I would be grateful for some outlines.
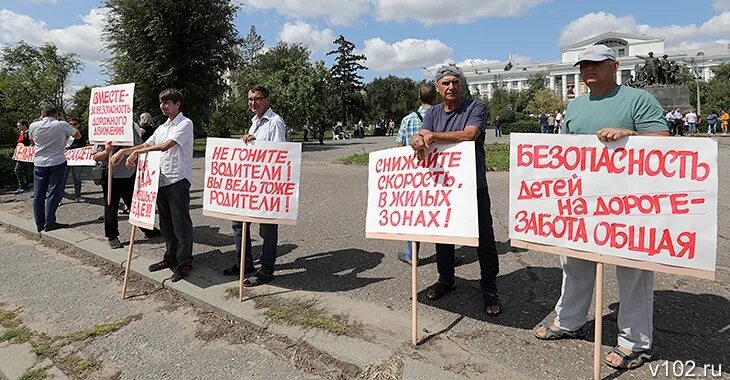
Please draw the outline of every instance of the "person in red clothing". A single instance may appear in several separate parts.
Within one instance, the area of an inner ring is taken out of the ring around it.
[[[15,194],[20,194],[26,191],[29,187],[28,174],[32,168],[32,163],[19,161],[16,162],[14,170],[18,183],[18,189],[13,192]],[[16,145],[25,146],[31,145],[30,137],[28,132],[29,128],[29,122],[26,120],[20,120],[17,122],[17,126],[19,133],[17,143]]]

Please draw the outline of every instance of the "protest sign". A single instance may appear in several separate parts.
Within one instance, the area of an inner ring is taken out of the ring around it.
[[[96,162],[93,157],[94,152],[93,150],[93,146],[89,146],[85,147],[66,150],[65,154],[68,166],[95,166]],[[19,146],[15,149],[12,160],[24,162],[34,162],[35,152],[35,146],[29,146],[23,147]]]
[[[203,214],[232,220],[278,224],[295,224],[298,214],[299,183],[301,159],[301,144],[280,142],[259,141],[255,140],[247,144],[239,139],[208,138],[206,147],[205,176],[203,200]]]
[[[135,226],[141,227],[153,230],[156,216],[155,208],[159,184],[161,151],[153,151],[138,155],[137,167],[132,202],[129,214],[129,223]]]
[[[457,244],[471,246],[478,246],[478,222],[476,190],[475,146],[473,142],[465,142],[457,144],[439,145],[434,144],[428,149],[425,160],[418,162],[411,147],[393,148],[370,153],[369,158],[368,193],[368,204],[366,220],[366,237],[371,238]]]
[[[510,156],[510,235],[513,245],[622,266],[714,279],[717,244],[717,143],[710,139],[686,139],[636,136],[605,144],[592,135],[540,135],[539,143],[535,143],[535,135],[512,133]]]
[[[114,145],[133,145],[134,140],[133,135],[134,131],[133,124],[133,102],[135,83],[123,84],[92,88],[89,106],[89,141],[93,143],[103,143],[110,142]]]

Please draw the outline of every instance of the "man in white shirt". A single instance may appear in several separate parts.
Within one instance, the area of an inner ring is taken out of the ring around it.
[[[54,105],[44,105],[41,110],[41,120],[31,123],[29,129],[29,137],[35,147],[34,170],[34,192],[33,207],[34,217],[38,232],[47,231],[68,227],[68,224],[56,223],[56,211],[63,195],[66,170],[67,165],[65,154],[66,143],[69,137],[80,138],[80,132],[64,121],[60,121],[56,119],[58,115]]]
[[[556,110],[555,121],[556,124],[555,133],[561,133],[562,129],[563,116],[560,110]]]
[[[241,138],[247,144],[256,140],[263,141],[285,142],[286,125],[283,119],[270,108],[271,98],[268,89],[261,85],[255,85],[248,90],[248,103],[250,110],[256,115],[251,119],[252,124],[247,134]],[[250,223],[245,223],[246,232],[245,245],[246,249],[245,266],[246,278],[244,282],[244,286],[256,286],[272,281],[273,277],[278,241],[278,224],[260,224],[259,234],[263,240],[262,254],[260,260],[261,267],[257,270],[253,270],[254,266],[251,251],[251,244]],[[245,224],[241,222],[232,222],[237,255],[240,261],[242,238],[242,231]],[[234,265],[223,271],[224,275],[240,275],[240,269],[238,265]]]
[[[690,112],[685,115],[686,120],[688,125],[689,133],[689,134],[693,136],[697,134],[697,128],[696,124],[697,124],[698,117],[694,110],[690,110]]]
[[[126,162],[127,167],[136,167],[138,155],[152,151],[162,151],[157,206],[160,219],[160,229],[166,245],[163,260],[148,267],[149,271],[153,272],[168,268],[173,270],[171,281],[176,282],[186,277],[192,269],[193,224],[190,215],[190,188],[192,180],[192,166],[194,135],[193,130],[193,122],[182,114],[183,95],[178,89],[165,89],[159,95],[160,107],[163,114],[168,117],[167,121],[156,129],[153,135],[144,144],[120,150],[111,158],[112,165],[116,165],[125,155],[129,155]]]

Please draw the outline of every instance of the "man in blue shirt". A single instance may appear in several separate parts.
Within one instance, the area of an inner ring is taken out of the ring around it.
[[[479,244],[477,250],[481,273],[481,288],[486,314],[493,317],[499,315],[502,309],[497,293],[496,278],[499,271],[499,265],[490,208],[491,204],[487,184],[484,146],[486,121],[486,105],[479,101],[462,97],[462,73],[457,67],[450,65],[439,68],[436,73],[436,89],[445,101],[432,107],[426,112],[422,129],[411,139],[411,145],[420,159],[424,157],[426,149],[433,143],[447,144],[474,140],[476,152],[476,173],[479,234]],[[427,299],[436,300],[455,288],[455,249],[453,244],[436,244],[437,267],[439,275],[438,281],[427,289]]]

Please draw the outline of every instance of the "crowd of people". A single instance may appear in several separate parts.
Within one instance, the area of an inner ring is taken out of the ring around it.
[[[183,115],[183,94],[175,89],[166,89],[159,94],[160,110],[167,120],[155,129],[148,114],[142,114],[132,147],[117,147],[110,144],[98,145],[94,157],[103,166],[113,165],[111,184],[103,183],[101,187],[112,186],[111,199],[105,199],[105,233],[111,248],[120,248],[117,213],[119,199],[129,206],[138,155],[152,151],[162,151],[157,204],[160,230],[143,230],[149,236],[161,234],[165,243],[163,259],[149,266],[149,271],[171,270],[173,283],[187,277],[193,269],[193,224],[190,214],[190,189],[193,173],[193,121]],[[483,310],[488,317],[499,316],[503,310],[496,283],[499,267],[485,163],[486,105],[478,100],[464,98],[462,94],[462,73],[456,66],[448,65],[437,69],[434,84],[421,85],[418,96],[421,106],[404,117],[396,134],[394,121],[387,124],[399,146],[410,146],[419,160],[431,145],[474,141],[475,151],[476,194],[478,209],[478,254]],[[670,114],[665,114],[656,98],[643,90],[617,84],[615,80],[618,63],[615,51],[603,45],[594,45],[580,54],[576,64],[591,94],[577,97],[569,105],[564,115],[557,109],[554,114],[539,116],[543,133],[556,133],[596,135],[600,141],[614,141],[627,136],[669,136],[668,123]],[[76,125],[59,120],[55,108],[46,105],[41,111],[41,120],[31,123],[25,135],[26,121],[17,122],[21,133],[19,143],[35,144],[33,209],[38,232],[68,227],[56,221],[55,215],[67,172],[64,150],[70,137],[75,142],[82,137]],[[605,364],[618,369],[634,369],[651,358],[653,323],[653,272],[619,266],[616,271],[620,295],[617,344],[604,358]],[[556,318],[551,322],[534,329],[535,338],[543,340],[571,339],[582,336],[592,296],[595,279],[595,263],[561,256],[563,275],[561,295],[555,306]],[[259,268],[252,270],[250,223],[232,222],[237,254],[246,246],[244,286],[256,286],[273,281],[278,242],[278,224],[260,224],[259,234],[263,239],[263,250]],[[272,110],[270,90],[260,84],[247,91],[248,107],[254,113],[249,130],[241,139],[246,143],[253,141],[286,141],[286,125],[284,119]],[[454,244],[436,244],[437,280],[425,290],[426,297],[431,300],[442,298],[455,289],[456,256]],[[411,242],[397,255],[402,262],[418,264],[418,244],[413,252]],[[719,120],[724,134],[727,128],[728,114],[724,112],[712,120]],[[236,265],[224,270],[223,275],[240,275],[241,268]],[[691,112],[681,118],[695,126],[698,117]],[[19,176],[19,188],[25,188],[26,182]],[[437,104],[437,93],[444,100]],[[673,111],[670,116],[676,122],[677,118]]]
[[[689,112],[683,114],[679,108],[669,109],[665,116],[667,128],[672,136],[697,136],[704,133],[699,129],[702,122],[702,117],[696,113],[694,109],[689,110]],[[706,132],[708,136],[713,136],[718,133],[717,124],[720,123],[720,130],[723,135],[727,135],[728,123],[730,120],[730,114],[725,110],[721,110],[719,114],[713,110],[708,114],[706,119],[707,123]]]

